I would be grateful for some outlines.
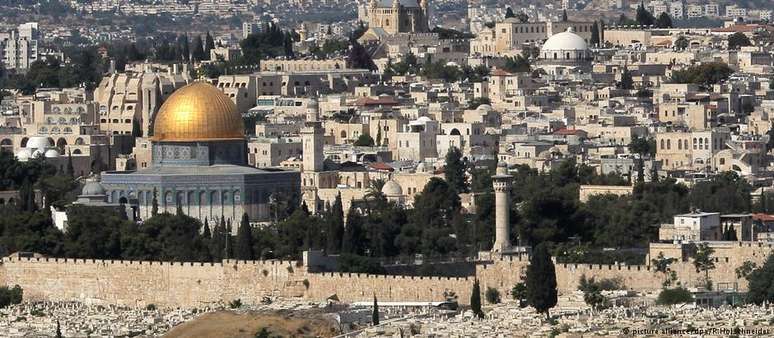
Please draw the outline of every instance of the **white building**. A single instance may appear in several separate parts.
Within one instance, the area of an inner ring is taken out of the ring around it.
[[[40,36],[37,23],[32,22],[19,25],[17,29],[11,31],[6,33],[0,33],[0,55],[2,58],[3,66],[7,69],[12,69],[22,71],[22,72],[29,68],[31,64],[39,59],[38,47]]]
[[[672,18],[673,19],[681,19],[684,17],[684,13],[685,7],[682,1],[673,1],[670,5],[670,9],[669,14]]]
[[[734,18],[732,19],[741,18],[746,18],[747,16],[747,9],[734,5],[730,5],[726,7],[726,12],[725,16],[729,18]]]
[[[716,17],[720,16],[720,12],[719,5],[718,5],[714,3],[709,3],[711,4],[706,4],[704,7],[704,12],[705,16],[712,17]]]

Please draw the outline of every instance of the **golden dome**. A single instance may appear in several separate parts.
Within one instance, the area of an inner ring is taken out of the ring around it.
[[[215,87],[205,82],[195,82],[176,90],[163,104],[157,113],[153,129],[154,133],[151,139],[155,141],[178,141],[182,142],[193,141],[229,140],[245,139],[244,126],[242,118],[235,105],[230,98]]]

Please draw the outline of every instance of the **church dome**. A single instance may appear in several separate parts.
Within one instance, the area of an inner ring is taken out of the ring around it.
[[[395,181],[393,180],[389,180],[383,186],[381,191],[384,195],[388,197],[393,196],[399,196],[403,194],[401,186]]]
[[[545,42],[541,50],[542,52],[551,51],[584,51],[588,50],[588,46],[583,38],[574,33],[574,31],[571,26],[564,32],[553,35]]]
[[[86,183],[83,188],[82,191],[81,195],[84,196],[95,196],[106,195],[106,191],[102,185],[98,182],[93,180]]]
[[[156,116],[153,129],[152,141],[176,141],[180,142],[199,141],[235,140],[244,139],[244,124],[236,106],[229,97],[215,87],[205,82],[195,82],[177,90],[164,102]]]

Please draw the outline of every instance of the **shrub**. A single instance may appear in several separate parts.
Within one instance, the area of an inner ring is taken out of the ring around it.
[[[303,282],[302,282],[306,289],[308,290],[310,286],[310,283],[308,279],[304,279]]]
[[[3,308],[13,304],[17,304],[21,303],[23,296],[23,290],[19,285],[15,285],[13,288],[9,288],[6,286],[0,287],[0,308]]]
[[[229,307],[232,309],[240,308],[242,305],[242,303],[240,299],[235,299],[229,303]]]
[[[515,284],[510,293],[512,298],[519,301],[519,306],[523,308],[527,306],[526,301],[526,295],[527,291],[526,286],[524,282],[520,282],[516,284]]]
[[[486,299],[488,303],[493,304],[497,304],[501,302],[501,298],[500,293],[497,289],[490,287],[488,287],[485,294]]]
[[[661,305],[670,305],[684,303],[688,303],[693,301],[693,297],[691,293],[687,289],[680,287],[672,289],[666,289],[662,290],[657,299],[656,304]]]
[[[146,310],[151,311],[155,311],[156,309],[156,308],[155,304],[149,304],[146,306]]]

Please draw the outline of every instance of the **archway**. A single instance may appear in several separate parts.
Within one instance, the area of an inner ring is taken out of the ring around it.
[[[60,150],[64,150],[64,149],[67,144],[67,142],[65,138],[59,138],[57,141],[56,145]]]

